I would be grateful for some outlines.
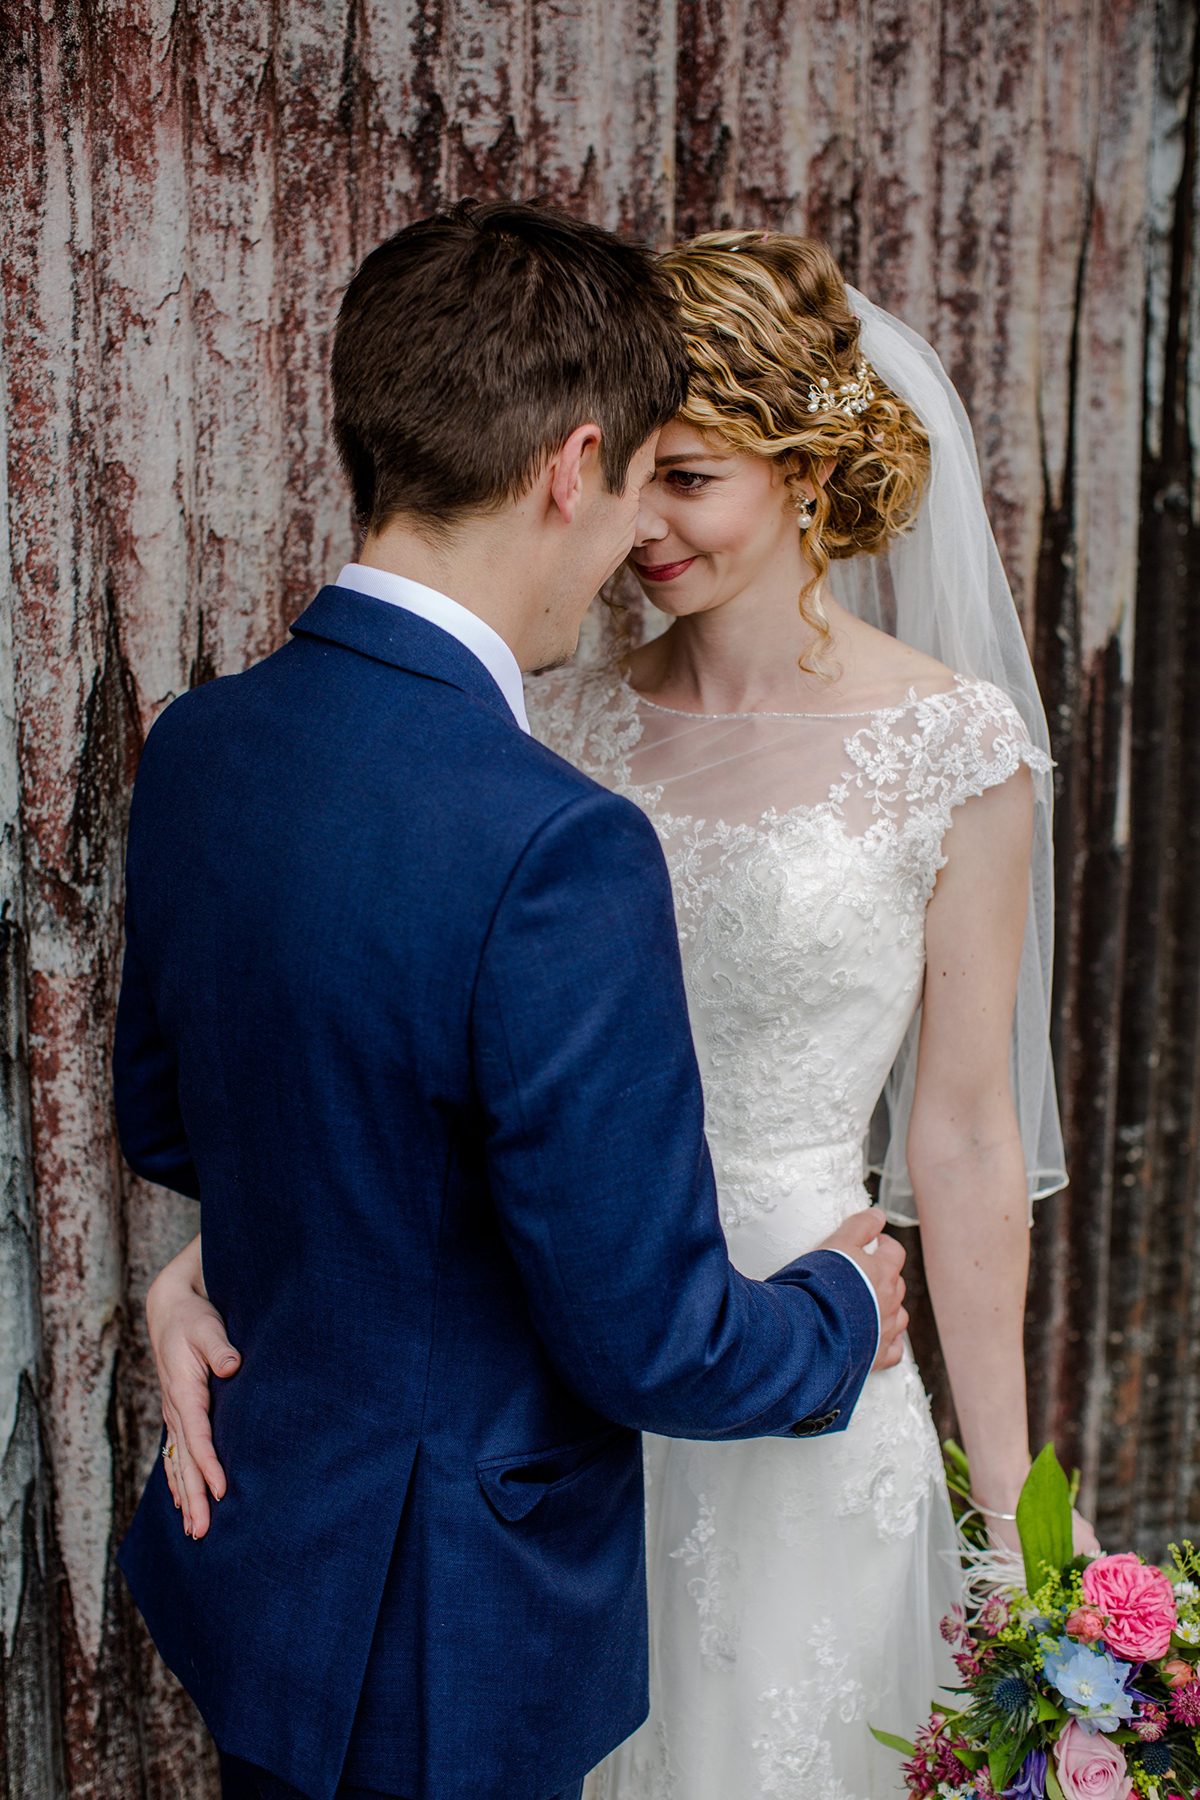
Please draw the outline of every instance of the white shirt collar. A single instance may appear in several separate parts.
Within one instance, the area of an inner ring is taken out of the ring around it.
[[[449,633],[479,660],[494,679],[520,728],[529,734],[521,670],[508,644],[490,625],[466,607],[439,592],[403,576],[351,562],[342,568],[335,585],[402,607]]]

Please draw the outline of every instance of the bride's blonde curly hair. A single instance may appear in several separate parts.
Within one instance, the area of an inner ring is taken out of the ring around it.
[[[680,419],[735,449],[779,463],[791,490],[807,478],[816,492],[811,523],[802,528],[802,551],[814,573],[799,596],[800,613],[819,635],[802,667],[822,674],[821,656],[831,633],[821,601],[821,586],[832,560],[880,550],[912,523],[929,476],[930,440],[915,414],[870,370],[870,396],[860,412],[810,408],[810,389],[853,381],[860,367],[859,320],[851,309],[844,281],[832,253],[819,241],[761,232],[720,231],[685,241],[662,258],[677,294],[691,364],[688,397]],[[818,472],[829,462],[834,467],[823,485]]]

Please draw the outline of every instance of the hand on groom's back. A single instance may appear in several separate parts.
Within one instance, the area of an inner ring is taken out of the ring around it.
[[[147,1293],[147,1323],[161,1389],[165,1430],[164,1469],[187,1536],[198,1539],[206,1535],[210,1520],[209,1494],[219,1502],[226,1490],[225,1474],[214,1449],[210,1419],[210,1373],[226,1380],[241,1368],[241,1355],[228,1340],[223,1319],[205,1293],[201,1260],[201,1241],[199,1235],[162,1270]]]
[[[818,1247],[848,1255],[868,1279],[874,1291],[880,1314],[880,1342],[872,1370],[888,1369],[900,1361],[903,1351],[903,1336],[909,1321],[903,1302],[906,1289],[901,1273],[907,1254],[897,1240],[884,1232],[884,1218],[878,1208],[871,1208],[851,1215]]]

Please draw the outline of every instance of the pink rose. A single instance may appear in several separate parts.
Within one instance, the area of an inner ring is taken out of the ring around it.
[[[1074,1609],[1065,1620],[1065,1630],[1068,1636],[1086,1644],[1093,1644],[1105,1635],[1105,1618],[1094,1606],[1083,1605]]]
[[[1126,1772],[1126,1760],[1121,1748],[1102,1734],[1089,1735],[1075,1718],[1064,1729],[1055,1748],[1058,1778],[1066,1800],[1128,1800],[1132,1790],[1132,1782]]]
[[[1153,1661],[1165,1656],[1176,1621],[1175,1595],[1170,1583],[1159,1567],[1143,1564],[1133,1552],[1097,1557],[1082,1573],[1083,1598],[1107,1618],[1103,1639],[1113,1654],[1131,1661]]]

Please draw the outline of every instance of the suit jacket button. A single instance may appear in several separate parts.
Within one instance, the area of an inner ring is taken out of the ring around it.
[[[817,1435],[829,1429],[840,1418],[840,1409],[835,1408],[825,1414],[811,1417],[796,1423],[791,1427],[792,1433],[799,1437]]]

